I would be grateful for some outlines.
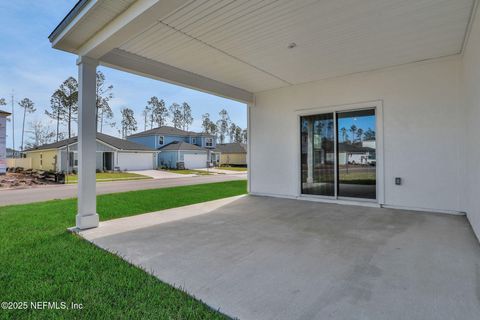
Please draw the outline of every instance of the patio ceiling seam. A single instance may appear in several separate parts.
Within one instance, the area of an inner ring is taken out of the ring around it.
[[[478,9],[479,4],[479,0],[474,0],[473,2],[471,11],[469,19],[467,24],[467,28],[463,39],[461,48],[459,54],[463,54],[465,51],[465,49],[468,44],[472,27],[475,21],[475,17]]]

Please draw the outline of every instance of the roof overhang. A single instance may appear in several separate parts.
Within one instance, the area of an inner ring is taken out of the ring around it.
[[[313,0],[283,1],[272,0],[256,1],[162,0],[80,0],[49,37],[54,48],[99,60],[99,64],[200,90],[247,103],[254,103],[253,93],[328,78],[462,53],[477,6],[477,0],[436,1],[374,0],[317,1]]]

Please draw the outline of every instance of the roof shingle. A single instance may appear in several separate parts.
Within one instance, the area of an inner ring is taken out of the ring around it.
[[[174,141],[158,149],[164,151],[206,151],[205,149],[195,145],[186,142],[180,141]]]
[[[216,149],[223,153],[245,153],[247,152],[247,148],[245,144],[241,143],[226,143],[224,144],[217,144]]]
[[[149,130],[137,133],[129,136],[130,137],[138,137],[156,135],[163,135],[184,136],[212,136],[212,135],[205,133],[199,133],[191,131],[187,131],[176,128],[169,126],[163,126],[155,128]]]
[[[96,136],[97,140],[101,141],[115,148],[120,150],[131,151],[155,151],[155,150],[144,145],[136,143],[126,140],[100,133],[97,132]],[[27,152],[32,151],[62,148],[68,144],[72,144],[77,143],[79,137],[72,137],[74,138],[67,139],[52,143],[25,150]]]

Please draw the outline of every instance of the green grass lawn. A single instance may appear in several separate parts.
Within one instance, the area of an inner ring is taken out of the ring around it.
[[[78,303],[84,305],[82,310],[0,310],[0,318],[45,319],[67,318],[76,319],[226,319],[224,315],[212,310],[197,300],[149,275],[140,269],[70,233],[65,230],[75,224],[76,199],[50,201],[32,204],[0,207],[0,301],[26,302],[39,301]],[[112,194],[98,196],[98,212],[102,220],[106,220],[197,203],[246,193],[246,181],[226,182]]]
[[[249,169],[245,167],[219,167],[219,169],[226,170],[237,171],[241,172],[245,172]]]
[[[340,170],[339,179],[340,183],[351,184],[374,185],[376,184],[376,173],[375,168],[369,168],[362,171],[358,171],[352,170],[348,171],[345,169]]]
[[[111,172],[109,173],[96,173],[96,181],[99,182],[103,182],[119,180],[133,180],[150,179],[152,178],[144,175],[142,175],[133,173],[123,172]],[[69,175],[68,176],[68,183],[77,183],[78,181],[78,176],[76,175],[71,174]]]
[[[208,175],[212,174],[207,172],[208,171],[198,170],[194,170],[184,169],[180,170],[176,169],[167,169],[163,171],[181,174],[189,174],[204,175]]]

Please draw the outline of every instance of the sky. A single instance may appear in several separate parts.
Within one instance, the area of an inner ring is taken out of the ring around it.
[[[338,118],[338,126],[339,130],[344,127],[347,129],[347,139],[351,139],[352,137],[352,133],[350,129],[354,124],[359,130],[360,128],[365,132],[369,129],[376,131],[375,130],[376,125],[375,124],[375,116],[362,116],[358,117]],[[343,141],[341,133],[339,133],[339,137],[340,141]]]
[[[2,109],[11,112],[11,96],[13,90],[15,103],[15,148],[19,148],[22,131],[22,114],[17,102],[26,97],[30,98],[35,104],[37,111],[26,118],[26,131],[32,121],[39,121],[55,129],[55,123],[45,115],[44,111],[49,108],[51,95],[65,79],[71,76],[77,77],[76,55],[52,49],[47,37],[74,5],[77,0],[43,0],[39,1],[25,0],[0,0],[0,98],[5,98],[9,104]],[[246,105],[241,103],[197,91],[107,68],[97,68],[105,74],[107,84],[112,84],[114,97],[110,104],[115,115],[114,121],[120,123],[120,109],[127,106],[134,110],[140,132],[144,129],[142,113],[148,99],[153,96],[163,99],[169,107],[174,101],[180,104],[185,101],[192,107],[194,122],[190,129],[196,131],[201,131],[201,115],[209,112],[213,121],[217,119],[220,109],[226,108],[232,121],[241,127],[246,129]],[[7,147],[12,147],[12,121],[7,126]],[[104,127],[104,133],[119,136],[117,128]],[[28,132],[24,138],[27,140]]]

